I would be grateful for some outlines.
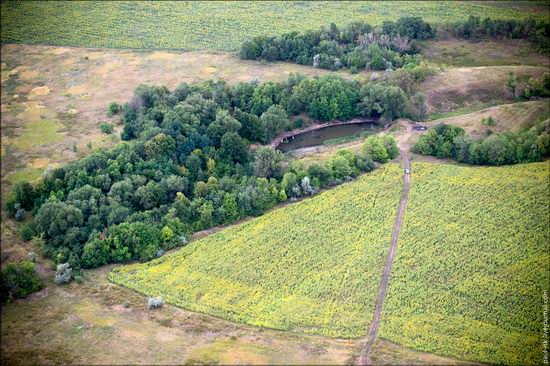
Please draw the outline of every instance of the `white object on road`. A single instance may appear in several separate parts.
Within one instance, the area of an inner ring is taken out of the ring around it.
[[[405,169],[405,173],[408,174],[410,174],[410,169],[406,168],[408,169]]]

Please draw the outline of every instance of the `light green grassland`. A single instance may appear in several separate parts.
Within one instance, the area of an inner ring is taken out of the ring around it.
[[[550,243],[548,202],[549,190],[548,184],[549,166],[547,162],[505,167],[468,167],[421,163],[413,164],[411,188],[405,220],[392,272],[388,296],[383,309],[380,336],[408,347],[443,355],[492,364],[542,364],[543,292],[549,290]]]
[[[1,4],[2,15],[1,38],[2,43],[20,43],[91,47],[169,49],[235,50],[244,39],[259,35],[274,35],[296,30],[318,29],[333,22],[340,26],[356,20],[363,20],[379,26],[384,20],[393,20],[406,15],[420,16],[434,24],[464,19],[471,15],[504,18],[544,17],[548,9],[544,2],[502,2],[498,3],[474,2],[397,1],[381,2],[372,1],[352,2],[339,1],[327,2],[300,1],[294,2],[249,2],[245,1],[225,2],[125,2],[121,1],[101,2],[62,1],[58,2],[26,1],[6,1]]]
[[[111,273],[110,280],[149,296],[162,296],[167,302],[187,309],[257,326],[339,337],[358,337],[364,335],[372,318],[374,303],[394,221],[402,185],[401,168],[395,164],[390,164],[362,177],[358,181],[335,188],[312,198],[271,212],[238,226],[227,229],[192,243],[175,253],[147,263],[119,267]]]

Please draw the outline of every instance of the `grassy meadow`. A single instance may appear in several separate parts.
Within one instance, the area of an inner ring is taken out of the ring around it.
[[[246,1],[230,2],[215,1],[211,2],[128,2],[122,1],[98,2],[65,1],[55,2],[23,1],[6,2],[1,3],[2,16],[1,43],[17,43],[93,47],[154,49],[219,50],[236,50],[243,40],[258,35],[269,35],[320,28],[333,22],[340,26],[355,20],[363,20],[379,26],[384,20],[394,20],[405,15],[421,16],[427,21],[435,24],[464,19],[471,15],[483,17],[508,18],[542,17],[549,10],[545,2],[512,2],[488,3],[479,1],[467,2],[435,2],[429,1],[407,2],[376,2],[372,1],[352,2],[343,1],[327,2],[312,1],[286,2],[250,2]]]
[[[408,347],[463,359],[493,364],[542,364],[543,290],[549,291],[550,276],[548,272],[550,243],[548,211],[548,162],[503,167],[464,167],[452,165],[413,163],[411,190],[404,224],[392,272],[388,296],[383,309],[380,336]]]
[[[151,296],[162,296],[167,302],[187,309],[257,326],[339,337],[359,337],[365,334],[371,320],[376,296],[402,186],[401,167],[391,164],[362,177],[356,182],[340,186],[310,199],[278,209],[238,226],[232,227],[192,243],[175,253],[147,263],[119,267],[113,271],[110,278],[114,282]]]

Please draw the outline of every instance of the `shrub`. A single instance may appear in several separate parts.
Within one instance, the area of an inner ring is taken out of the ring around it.
[[[122,106],[115,102],[111,102],[108,107],[107,114],[109,116],[111,116],[118,113],[118,112],[122,110]]]
[[[55,278],[55,283],[59,285],[68,283],[71,281],[72,277],[72,270],[69,263],[64,263],[57,266]]]
[[[113,125],[108,123],[102,123],[100,126],[101,132],[107,134],[111,134],[113,131]]]
[[[35,269],[35,265],[30,261],[24,261],[16,263],[9,263],[1,272],[1,297],[3,302],[19,298],[23,298],[36,291],[40,290],[42,287],[42,282]]]
[[[162,298],[160,297],[149,297],[147,300],[147,306],[149,310],[160,308],[164,303]]]
[[[34,224],[35,223],[28,223],[24,224],[19,225],[19,234],[22,240],[24,241],[28,241],[32,239],[36,234],[36,228]]]
[[[25,210],[21,208],[19,209],[18,209],[15,215],[16,222],[17,221],[23,221],[25,217]]]

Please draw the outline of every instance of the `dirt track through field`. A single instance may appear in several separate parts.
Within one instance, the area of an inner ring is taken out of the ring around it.
[[[365,344],[361,351],[359,362],[360,365],[369,365],[369,353],[374,343],[377,334],[383,305],[387,292],[392,266],[396,251],[399,233],[401,229],[406,208],[410,184],[410,174],[405,173],[404,169],[403,185],[403,189],[400,199],[398,211],[391,238],[391,243],[381,280],[379,289],[379,293],[376,302],[373,320],[370,324]],[[410,159],[403,147],[399,144],[400,155],[403,161],[405,169],[410,169]],[[407,132],[405,142],[413,131],[410,123],[405,122]]]

